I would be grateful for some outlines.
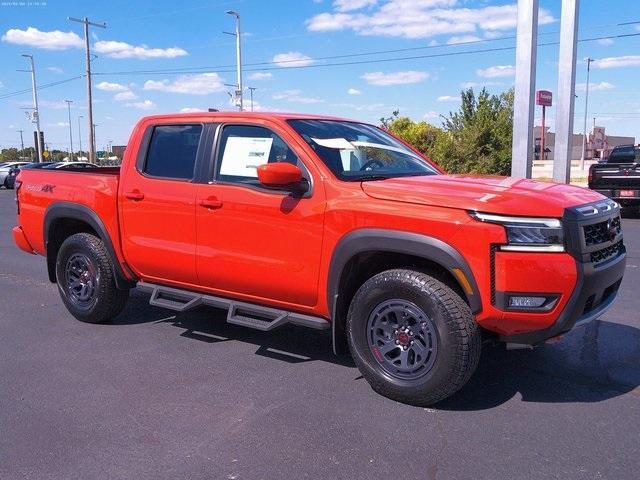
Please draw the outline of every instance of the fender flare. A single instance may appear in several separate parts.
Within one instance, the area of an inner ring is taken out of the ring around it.
[[[447,270],[459,284],[474,314],[482,310],[482,306],[479,289],[473,274],[467,262],[457,250],[442,240],[428,236],[409,232],[369,228],[364,228],[353,231],[341,238],[333,251],[328,274],[327,291],[328,310],[331,315],[334,351],[338,351],[337,314],[337,309],[341,276],[348,261],[358,254],[368,252],[382,252],[404,254],[415,256],[434,262]],[[471,287],[473,293],[469,293],[460,283],[453,270],[460,269],[466,277]]]
[[[104,244],[109,254],[112,265],[114,270],[116,287],[120,289],[128,289],[134,287],[136,282],[128,279],[125,275],[122,267],[115,252],[111,239],[104,224],[96,212],[86,206],[75,203],[62,201],[53,203],[45,210],[43,234],[49,280],[54,283],[56,282],[55,264],[56,264],[57,251],[50,251],[49,244],[49,238],[56,221],[66,219],[74,219],[88,224],[97,234]]]

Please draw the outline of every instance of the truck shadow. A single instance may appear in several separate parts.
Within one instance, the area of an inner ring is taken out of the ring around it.
[[[587,403],[604,401],[631,392],[640,398],[640,390],[635,390],[640,384],[640,330],[630,326],[604,321],[596,321],[571,332],[557,342],[540,346],[533,350],[506,351],[503,347],[485,347],[478,368],[467,385],[452,397],[433,407],[440,410],[463,411],[485,410],[497,407],[518,396],[525,402],[552,403]],[[148,305],[149,295],[134,289],[125,311],[113,321],[114,325],[149,323],[171,324],[177,328],[180,336],[214,345],[220,342],[238,341],[257,345],[255,354],[295,364],[313,361],[323,361],[351,368],[356,367],[349,356],[336,356],[332,354],[330,331],[318,331],[289,325],[272,332],[262,332],[226,323],[226,311],[209,308],[200,308],[182,314]],[[362,381],[359,373],[355,371],[354,380]]]
[[[594,321],[567,334],[556,342],[540,346],[533,350],[506,351],[502,346],[484,349],[478,369],[468,384],[454,396],[437,405],[438,409],[463,411],[482,410],[497,407],[517,395],[525,402],[554,403],[590,403],[604,401],[630,392],[640,398],[640,390],[636,390],[640,383],[640,330],[630,326],[604,321]]]

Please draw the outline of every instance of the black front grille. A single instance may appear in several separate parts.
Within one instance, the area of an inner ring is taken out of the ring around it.
[[[611,235],[609,223],[609,219],[595,224],[587,225],[583,227],[586,246],[592,246],[611,241]],[[621,229],[620,216],[611,219],[611,226],[616,230],[616,235],[620,233]]]
[[[595,251],[590,254],[590,258],[592,263],[601,263],[620,254],[624,251],[624,247],[621,239],[620,241],[614,244],[599,250]]]

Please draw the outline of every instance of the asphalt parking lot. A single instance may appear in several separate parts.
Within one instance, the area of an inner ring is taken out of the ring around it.
[[[289,326],[275,333],[263,333],[225,324],[222,312],[206,308],[183,314],[148,306],[148,295],[134,290],[126,310],[110,325],[88,325],[74,320],[66,311],[53,284],[48,283],[44,259],[22,253],[14,247],[9,230],[16,220],[12,191],[0,190],[0,479],[393,479],[637,479],[640,449],[640,219],[623,220],[629,261],[618,302],[602,319],[572,332],[559,341],[532,351],[485,350],[477,374],[458,395],[436,408],[424,409],[395,403],[374,393],[348,358],[333,357],[328,334]]]

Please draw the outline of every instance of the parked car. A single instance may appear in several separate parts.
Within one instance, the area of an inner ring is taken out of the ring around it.
[[[595,192],[569,185],[503,177],[446,175],[425,157],[388,133],[372,125],[328,117],[268,113],[222,112],[145,117],[135,126],[120,168],[103,168],[71,173],[63,170],[23,170],[16,184],[18,224],[13,230],[14,242],[24,251],[45,256],[50,281],[56,282],[64,305],[79,320],[92,323],[106,322],[121,312],[134,285],[151,291],[150,304],[183,312],[201,304],[228,308],[227,322],[265,331],[289,324],[332,331],[334,352],[350,351],[364,378],[381,394],[409,404],[428,405],[443,400],[461,388],[474,373],[480,354],[482,336],[517,347],[536,345],[596,318],[612,306],[624,273],[626,258],[618,204]]]
[[[4,184],[5,188],[10,189],[14,189],[15,179],[22,169],[37,168],[44,168],[56,162],[33,162],[22,165],[11,167],[5,179]]]
[[[640,146],[632,145],[620,145],[615,147],[604,162],[592,165],[589,170],[588,181],[589,188],[615,200],[624,207],[640,207]]]
[[[10,169],[16,166],[26,165],[28,162],[14,161],[16,162],[8,162],[0,163],[0,186],[5,186],[3,187],[8,188],[6,184],[6,178],[9,173]]]
[[[75,162],[55,162],[45,168],[50,169],[67,169],[67,170],[71,169],[94,168],[98,166],[88,162],[77,161]]]

